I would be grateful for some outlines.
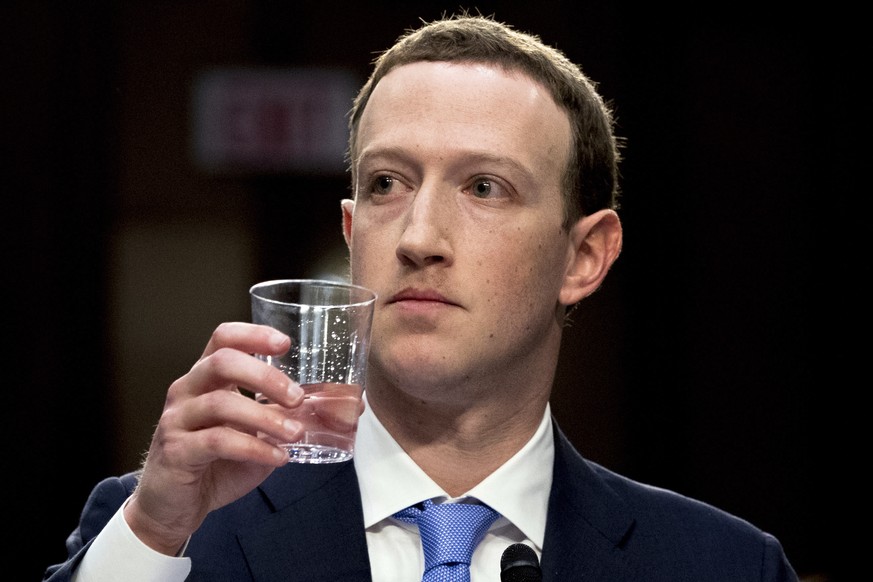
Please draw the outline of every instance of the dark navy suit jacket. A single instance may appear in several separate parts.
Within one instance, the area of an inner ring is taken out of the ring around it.
[[[582,458],[555,424],[555,463],[542,560],[543,582],[585,581],[590,582],[708,582],[797,581],[797,577],[777,540],[749,523],[713,507],[671,492],[637,483]],[[186,553],[194,562],[188,581],[231,582],[369,582],[371,578],[357,478],[353,462],[323,465],[287,465],[275,471],[262,485],[236,502],[211,513],[191,539]],[[104,480],[95,487],[83,510],[80,523],[67,540],[68,561],[48,567],[44,581],[66,582],[89,544],[128,497],[137,483],[135,473]]]

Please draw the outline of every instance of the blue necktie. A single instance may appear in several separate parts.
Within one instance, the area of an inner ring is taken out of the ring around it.
[[[394,515],[397,519],[418,525],[425,558],[425,565],[422,582],[470,582],[469,566],[473,552],[492,524],[499,516],[496,512],[486,505],[451,503],[435,505],[429,499],[421,504],[404,509]]]

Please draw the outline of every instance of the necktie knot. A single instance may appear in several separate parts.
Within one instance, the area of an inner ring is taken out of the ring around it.
[[[499,516],[496,512],[486,505],[458,503],[434,504],[429,499],[418,506],[412,506],[395,514],[397,519],[418,525],[425,559],[425,570],[422,582],[469,582],[469,565],[473,552],[490,527]]]

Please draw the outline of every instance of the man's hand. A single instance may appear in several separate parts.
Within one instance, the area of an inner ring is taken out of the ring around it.
[[[286,374],[249,354],[280,355],[290,348],[290,338],[269,327],[245,323],[223,323],[216,328],[201,357],[188,373],[174,382],[169,388],[161,417],[154,433],[139,484],[124,511],[125,519],[137,536],[151,548],[168,555],[176,555],[187,539],[200,525],[208,513],[241,497],[258,485],[275,469],[288,461],[287,451],[271,442],[287,442],[299,439],[303,427],[283,413],[283,408],[297,408],[303,401],[303,391]],[[278,406],[265,406],[242,394],[239,388],[263,394]]]

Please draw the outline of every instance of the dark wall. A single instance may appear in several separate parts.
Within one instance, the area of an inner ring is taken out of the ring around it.
[[[850,78],[860,42],[850,16],[764,14],[760,6],[748,16],[715,12],[712,18],[611,4],[547,1],[509,7],[482,2],[479,9],[539,35],[581,64],[616,107],[619,133],[627,140],[623,170],[625,249],[604,287],[577,310],[566,340],[553,406],[561,424],[588,457],[626,474],[718,505],[777,535],[801,575],[823,573],[840,580],[846,566],[834,540],[835,517],[843,511],[828,469],[846,449],[841,439],[853,353],[834,319],[852,322],[856,294],[833,291],[853,266],[855,231],[839,233],[854,186],[850,169],[859,156],[847,147],[858,131]],[[153,27],[176,29],[177,46],[152,48],[169,54],[228,41],[214,30],[237,29],[241,52],[223,61],[214,57],[204,64],[344,67],[363,77],[375,52],[388,46],[402,30],[457,6],[432,2],[237,2],[239,21],[218,22],[229,14],[207,2],[140,2],[59,8],[42,2],[15,5],[5,27],[4,147],[11,170],[5,192],[3,243],[13,325],[7,328],[6,369],[14,371],[4,412],[4,486],[18,530],[11,556],[26,548],[37,558],[25,567],[34,578],[64,555],[63,544],[90,489],[101,477],[133,468],[119,461],[109,350],[107,241],[125,211],[129,188],[119,175],[125,156],[149,156],[149,152],[124,149],[118,79],[139,74],[122,68],[120,55],[132,49],[122,31]],[[305,206],[339,229],[336,200],[317,207],[286,192],[342,189],[346,178],[277,175],[237,178],[260,220],[256,248],[288,247],[286,218]],[[263,277],[296,274],[317,244],[319,229],[300,223],[309,242],[256,267]],[[179,179],[191,168],[180,162]],[[156,214],[171,216],[171,205]]]
[[[8,308],[2,349],[7,390],[2,413],[3,487],[10,541],[3,553],[17,563],[14,569],[26,579],[38,580],[47,563],[63,556],[64,531],[71,527],[96,475],[115,469],[110,464],[112,412],[107,405],[107,385],[105,379],[104,294],[106,235],[111,214],[109,192],[114,181],[111,72],[115,69],[111,14],[56,8],[39,3],[4,8],[3,31],[2,143],[4,167],[2,225],[4,285]]]

